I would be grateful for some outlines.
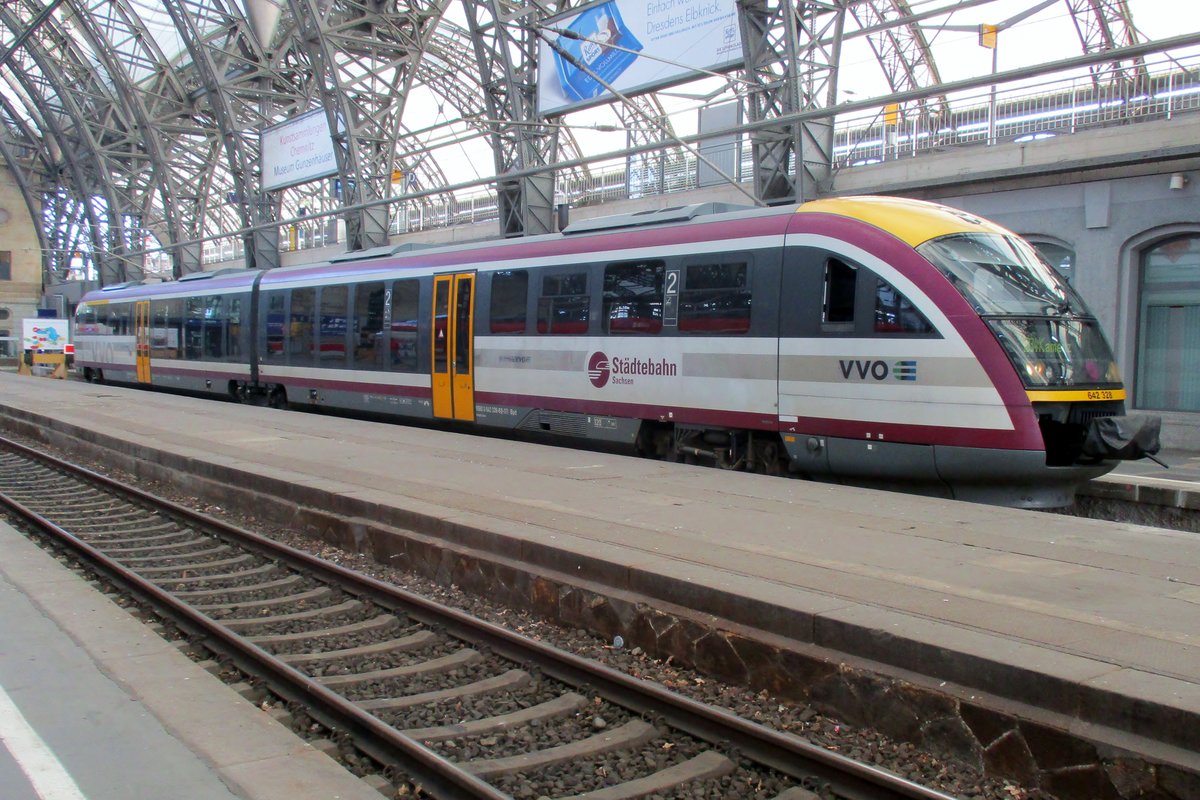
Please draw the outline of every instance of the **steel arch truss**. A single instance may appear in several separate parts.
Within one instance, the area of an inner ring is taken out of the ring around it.
[[[291,0],[290,6],[297,19],[300,37],[308,52],[334,139],[339,171],[342,176],[343,201],[348,207],[388,197],[394,166],[406,171],[416,164],[396,164],[396,147],[402,131],[401,120],[420,64],[449,0],[426,2],[357,2],[325,3],[314,0]],[[347,236],[350,250],[385,245],[388,232],[386,204],[376,204],[354,210],[347,215]]]
[[[1101,52],[1138,43],[1139,37],[1131,15],[1127,0],[1064,0],[1070,12],[1085,53]],[[1138,58],[1126,64],[1119,61],[1096,65],[1091,68],[1093,83],[1097,88],[1112,87],[1120,84],[1139,83],[1148,80],[1143,58]]]
[[[174,70],[167,68],[166,57],[127,0],[68,0],[77,29],[76,46],[86,48],[89,58],[101,64],[123,108],[130,149],[141,147],[147,182],[136,198],[144,233],[169,246],[173,273],[177,276],[200,269],[199,245],[171,246],[203,235],[203,206],[196,187],[205,186],[214,144],[210,136],[204,136],[199,158],[187,145],[197,132],[192,116],[187,113],[185,87]]]
[[[101,275],[111,281],[141,277],[140,257],[131,258],[129,254],[140,250],[142,201],[151,189],[150,168],[141,142],[129,133],[134,127],[116,84],[104,81],[104,72],[81,54],[69,32],[54,19],[46,19],[26,40],[25,46],[11,56],[20,65],[10,73],[29,100],[40,109],[40,118],[54,143],[56,171],[79,191],[75,201],[81,204],[91,229],[93,252],[103,254],[98,265]],[[0,6],[0,20],[10,30],[19,32],[45,9],[39,1],[22,0]]]
[[[836,103],[837,75],[847,0],[739,0],[746,74],[751,85],[746,102],[750,122],[766,121],[803,111],[827,107]],[[759,128],[751,135],[755,172],[755,197],[766,203],[788,203],[811,199],[830,182],[833,146],[833,124],[831,118]]]
[[[476,54],[491,130],[491,138],[497,177],[497,197],[500,213],[501,233],[507,237],[550,232],[553,222],[554,175],[549,170],[528,174],[524,171],[547,167],[556,151],[558,129],[544,124],[536,115],[536,22],[557,10],[501,0],[462,0]]]
[[[866,37],[877,59],[891,90],[897,92],[934,86],[942,82],[928,39],[922,29],[913,19],[913,12],[908,0],[875,0],[871,2],[849,4],[848,10],[861,29],[869,31]],[[947,111],[945,97],[919,100],[916,113],[925,123],[926,129],[936,129],[936,125],[930,124],[930,117],[935,120]]]

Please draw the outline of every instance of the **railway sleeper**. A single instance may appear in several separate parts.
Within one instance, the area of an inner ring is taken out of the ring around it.
[[[587,705],[588,699],[575,692],[568,692],[556,698],[506,714],[443,726],[407,729],[403,733],[425,744],[471,736],[480,736],[516,728],[536,722],[543,723],[578,712]]]
[[[484,657],[477,651],[471,648],[464,648],[448,655],[403,666],[365,672],[315,677],[316,681],[326,686],[340,686],[444,672],[482,662]]]
[[[518,755],[492,759],[481,759],[459,764],[463,769],[485,780],[511,774],[533,771],[575,760],[598,756],[609,752],[643,746],[661,734],[654,725],[641,719],[634,719],[619,727],[587,738],[548,748]]]

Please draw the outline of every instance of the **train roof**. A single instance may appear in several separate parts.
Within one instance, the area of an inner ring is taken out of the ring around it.
[[[897,237],[914,247],[932,239],[951,234],[980,232],[1002,234],[1011,234],[1007,230],[987,220],[964,211],[939,204],[914,199],[884,196],[850,196],[813,200],[797,208],[797,213],[825,213],[852,218],[871,224]]]
[[[158,283],[148,283],[134,281],[111,285],[86,293],[81,299],[81,303],[103,303],[134,298],[184,296],[209,292],[226,292],[249,288],[261,270],[238,268],[228,268],[214,271],[190,273],[177,280]]]
[[[782,235],[795,207],[762,208],[719,203],[704,203],[584,220],[571,225],[561,233],[499,240],[483,240],[439,246],[394,249],[385,247],[337,257],[329,262],[273,269],[263,277],[262,286],[333,276],[349,279],[367,279],[374,274],[402,270],[503,269],[518,261],[545,259],[634,247],[651,247],[697,241],[696,235],[686,231],[693,226],[706,224],[704,239],[733,239],[759,235]]]
[[[539,236],[438,245],[407,243],[339,254],[325,262],[277,268],[267,271],[234,268],[188,275],[176,281],[153,284],[131,283],[108,287],[84,296],[84,303],[148,296],[170,297],[249,288],[260,273],[264,286],[331,276],[350,279],[368,279],[371,275],[403,269],[428,270],[499,267],[511,262],[634,247],[651,247],[694,240],[685,230],[696,225],[707,224],[705,239],[732,239],[782,233],[793,214],[829,214],[855,219],[879,228],[914,246],[944,235],[974,232],[1008,234],[1008,230],[970,213],[930,202],[887,196],[856,196],[819,199],[796,206],[760,208],[722,203],[700,203],[587,219],[569,225],[563,232]],[[471,254],[487,254],[475,260]]]

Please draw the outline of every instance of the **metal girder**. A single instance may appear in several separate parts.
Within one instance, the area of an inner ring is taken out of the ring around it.
[[[44,149],[25,120],[16,114],[7,97],[0,93],[0,157],[8,165],[32,219],[35,223],[36,233],[42,253],[42,288],[53,282],[57,266],[45,226],[36,223],[41,219],[44,207],[39,198],[42,187],[33,182],[44,183],[48,165],[43,162]],[[37,166],[41,161],[41,169]]]
[[[394,168],[412,169],[416,164],[397,164],[395,157],[406,102],[423,56],[449,1],[395,3],[361,2],[324,3],[317,0],[289,0],[302,42],[306,47],[334,139],[345,204],[351,206],[388,197]],[[348,249],[355,250],[381,246],[388,240],[387,205],[379,204],[353,210],[347,217]]]
[[[506,173],[548,165],[557,148],[557,128],[545,125],[536,112],[536,35],[534,24],[544,11],[533,5],[524,6],[504,0],[462,0],[475,49],[488,115],[492,122],[490,138],[493,147],[497,178],[496,186],[502,236],[513,237],[551,232],[553,223],[554,176],[551,170],[516,178],[505,178]]]
[[[845,20],[846,0],[738,0],[747,79],[751,85],[746,97],[748,120],[757,122],[805,110],[829,107],[836,103],[838,63]],[[833,145],[832,119],[758,129],[751,135],[755,176],[755,197],[768,204],[800,202],[812,198],[830,185]]]
[[[1116,48],[1139,43],[1138,34],[1133,22],[1127,0],[1064,0],[1068,8],[1082,44],[1084,53],[1104,52]],[[1149,79],[1143,58],[1138,58],[1126,63],[1119,61],[1096,65],[1090,68],[1094,85],[1099,88],[1116,84],[1145,83]]]
[[[268,224],[277,218],[276,202],[260,188],[258,131],[307,107],[308,98],[303,93],[307,63],[289,63],[289,51],[275,54],[280,60],[272,64],[245,15],[228,0],[165,0],[164,5],[191,58],[189,75],[197,84],[189,95],[204,102],[220,135],[231,188],[226,199],[237,211],[237,223],[231,229],[254,229],[243,237],[246,267],[270,269],[279,265],[279,231]]]
[[[141,262],[127,259],[134,241],[140,237],[140,210],[134,197],[144,194],[145,183],[143,155],[127,135],[128,121],[123,118],[123,108],[109,86],[102,81],[95,66],[80,56],[73,39],[49,18],[28,36],[22,48],[12,52],[11,63],[19,65],[10,72],[32,104],[41,110],[41,119],[53,137],[63,167],[58,174],[76,187],[76,201],[85,207],[94,253],[100,254],[98,265],[102,283],[141,277]],[[23,0],[0,5],[0,22],[14,32],[20,31],[45,8],[34,0]]]
[[[41,118],[41,108],[30,106],[27,97],[19,109],[14,105],[7,94],[0,92],[0,105],[4,109],[6,141],[0,151],[21,187],[31,217],[38,229],[39,241],[43,249],[42,260],[43,284],[48,285],[66,277],[70,270],[71,254],[77,251],[81,240],[100,235],[99,226],[89,205],[67,197],[62,188],[63,159],[53,155],[61,152],[52,125]],[[10,91],[16,93],[21,87],[10,84]],[[15,129],[23,133],[19,136],[11,135]],[[70,210],[65,209],[69,199]]]
[[[78,27],[80,39],[87,44],[92,58],[103,66],[132,128],[126,132],[132,147],[140,148],[150,164],[144,194],[134,199],[140,203],[139,216],[146,231],[155,230],[158,239],[171,249],[175,277],[200,269],[199,249],[195,247],[172,247],[173,243],[197,238],[201,231],[201,215],[195,203],[188,200],[190,182],[201,177],[195,169],[185,169],[188,160],[178,157],[178,148],[187,138],[168,135],[145,135],[155,131],[166,133],[184,112],[185,91],[173,71],[164,69],[166,58],[126,0],[69,0],[73,21]],[[151,91],[140,91],[137,83],[150,79],[154,84]]]
[[[938,85],[942,81],[926,35],[917,22],[911,21],[914,15],[909,0],[871,0],[867,2],[849,4],[848,10],[862,29],[873,29],[867,36],[867,40],[876,56],[892,91],[897,92]],[[918,102],[917,114],[924,119],[940,117],[946,110],[946,98],[942,96]]]

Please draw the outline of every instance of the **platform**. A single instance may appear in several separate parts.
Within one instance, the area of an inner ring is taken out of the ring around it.
[[[0,522],[0,796],[8,800],[126,800],[133,798],[185,800],[292,800],[299,798],[378,800],[381,795],[236,693],[7,524]]]
[[[617,455],[81,383],[38,381],[0,374],[0,432],[50,425],[52,443],[105,447],[114,464],[148,478],[189,475],[189,487],[222,504],[252,503],[254,510],[398,564],[424,570],[508,602],[524,601],[567,624],[613,632],[663,653],[674,647],[702,667],[829,707],[898,736],[957,725],[963,754],[990,769],[1031,772],[1052,789],[1057,779],[1099,786],[1114,755],[1138,753],[1146,779],[1200,788],[1200,537],[1180,532],[658,462]],[[1054,752],[1053,763],[1029,763],[1029,752]],[[1015,736],[1028,748],[1019,758],[1008,753]]]

